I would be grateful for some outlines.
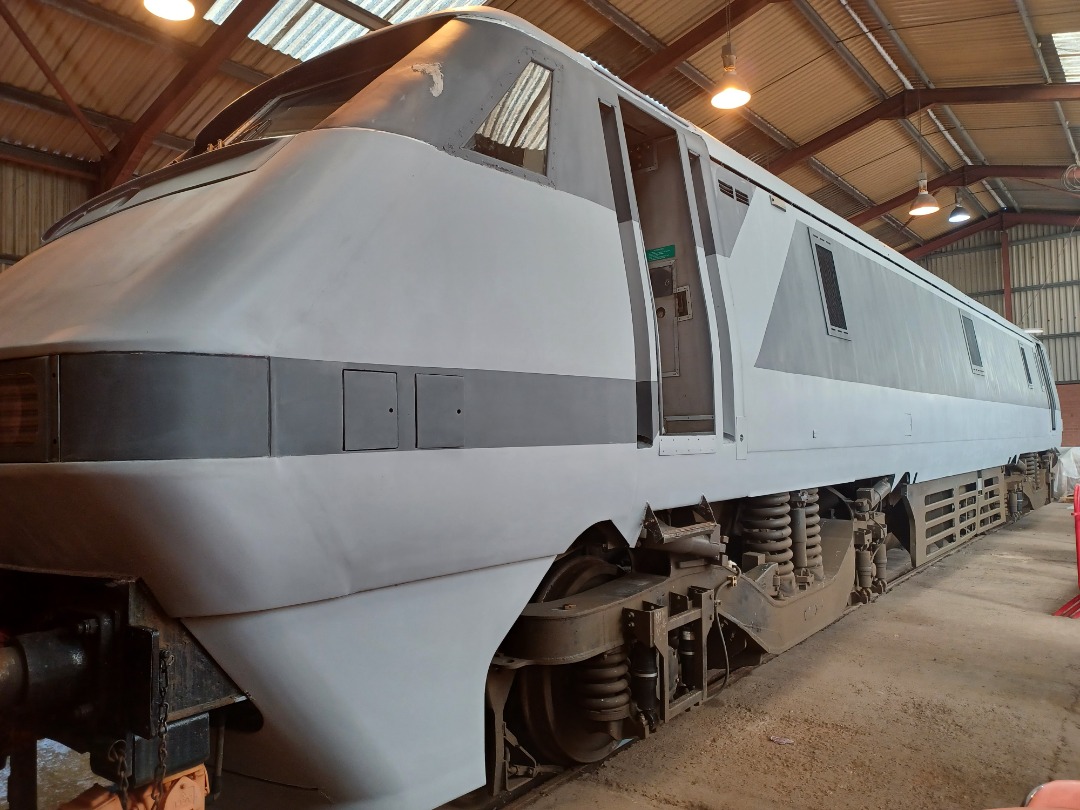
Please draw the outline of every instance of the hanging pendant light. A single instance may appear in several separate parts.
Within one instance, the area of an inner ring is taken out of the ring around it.
[[[732,41],[731,12],[732,0],[727,3],[727,41],[723,47],[722,54],[724,70],[723,78],[717,91],[712,97],[711,102],[713,106],[722,109],[736,109],[746,104],[751,99],[751,94],[737,77],[735,65],[736,57]]]
[[[918,181],[919,187],[919,191],[912,204],[908,212],[910,216],[924,216],[937,212],[941,208],[936,200],[927,190],[927,179],[925,173],[920,172]]]
[[[736,56],[733,47],[730,42],[723,46],[724,75],[720,87],[711,100],[713,106],[722,109],[734,109],[744,105],[751,99],[751,94],[740,81],[737,75],[735,66]]]
[[[194,16],[195,10],[193,3],[188,0],[143,0],[145,8],[157,16],[173,21],[181,21],[190,19]]]
[[[967,221],[971,219],[971,213],[960,203],[959,196],[959,191],[957,188],[955,199],[955,206],[950,213],[947,220],[952,223],[958,223]]]

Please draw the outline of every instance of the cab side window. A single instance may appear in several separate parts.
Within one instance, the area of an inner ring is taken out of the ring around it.
[[[468,148],[488,157],[541,174],[547,174],[551,102],[552,70],[532,61],[525,69],[491,112],[469,142]]]

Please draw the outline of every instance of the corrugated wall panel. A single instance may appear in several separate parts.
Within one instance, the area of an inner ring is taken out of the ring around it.
[[[976,301],[996,313],[1004,317],[1004,296],[999,293],[984,293],[973,296]]]
[[[1010,265],[1013,290],[1013,321],[1023,328],[1039,328],[1057,379],[1066,382],[1080,382],[1080,231],[1044,225],[1025,225],[1009,229]],[[1005,314],[1000,267],[1000,232],[982,232],[959,243],[950,249],[928,257],[924,264],[927,269],[1000,314]]]
[[[1010,253],[1014,286],[1021,287],[1069,281],[1080,281],[1080,233],[1070,236],[1050,233],[1046,226],[1027,226],[1013,230],[1009,236],[1013,244]],[[1022,240],[1041,238],[1041,241],[1017,244]],[[1050,236],[1057,236],[1060,238],[1046,238]]]
[[[1046,335],[1051,335],[1076,332],[1080,331],[1080,286],[1071,286],[1015,292],[1013,300],[1013,321],[1023,328],[1040,328],[1045,330]]]
[[[1080,335],[1058,336],[1047,336],[1043,341],[1056,380],[1063,383],[1080,382]]]
[[[0,254],[22,257],[40,246],[40,236],[46,229],[68,212],[89,198],[89,186],[85,182],[52,173],[0,162]]]
[[[946,253],[930,256],[927,265],[928,270],[969,295],[976,293],[1002,289],[998,250],[983,250],[975,252],[967,252],[954,254]]]

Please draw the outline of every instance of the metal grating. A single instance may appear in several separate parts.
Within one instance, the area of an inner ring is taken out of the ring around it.
[[[847,331],[846,316],[844,310],[832,251],[819,244],[815,244],[818,261],[818,269],[825,297],[829,326]]]

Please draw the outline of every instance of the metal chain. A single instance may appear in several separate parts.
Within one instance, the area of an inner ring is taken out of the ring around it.
[[[153,800],[153,810],[159,810],[164,791],[164,780],[166,773],[168,755],[167,740],[168,729],[167,720],[169,712],[168,694],[171,666],[174,662],[175,658],[171,651],[166,648],[159,652],[159,666],[160,670],[158,702],[159,702],[157,734],[158,738],[158,760],[155,772],[155,780],[152,794]]]
[[[117,771],[119,778],[119,797],[122,810],[128,810],[128,800],[129,774],[127,766],[127,757],[126,742],[123,740],[116,740],[109,749],[107,757],[110,762],[117,763]]]

